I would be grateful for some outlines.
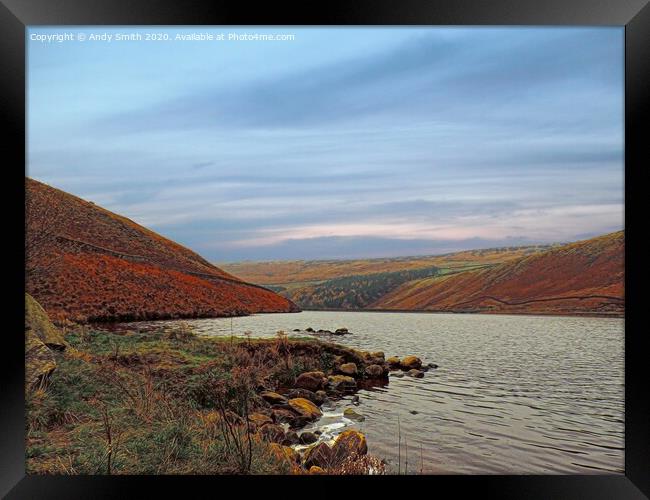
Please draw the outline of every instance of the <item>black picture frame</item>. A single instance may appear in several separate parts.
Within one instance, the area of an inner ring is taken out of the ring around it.
[[[291,492],[291,481],[308,481],[297,486],[315,493],[341,494],[341,490],[321,489],[319,482],[345,481],[345,491],[358,484],[362,489],[377,488],[381,495],[390,483],[419,496],[451,488],[455,496],[470,492],[502,498],[643,498],[650,495],[650,392],[644,383],[647,378],[642,288],[647,268],[644,243],[642,178],[648,157],[648,141],[642,131],[649,121],[650,79],[650,7],[647,0],[399,0],[330,0],[326,2],[268,2],[253,6],[244,2],[191,0],[182,2],[170,0],[0,0],[1,77],[0,118],[4,123],[3,174],[3,222],[10,233],[3,243],[11,261],[5,261],[3,276],[9,301],[5,303],[5,330],[2,340],[0,427],[0,494],[9,498],[104,498],[136,495],[140,486],[147,488],[147,495],[195,492],[197,487],[206,488],[214,495],[225,494],[227,487],[249,487],[259,482],[269,492]],[[31,25],[133,25],[558,25],[625,25],[625,262],[626,313],[625,318],[625,475],[473,476],[440,476],[336,478],[330,477],[261,478],[205,477],[26,476],[24,438],[24,340],[18,333],[24,320],[24,245],[24,173],[19,166],[25,164],[25,28]]]

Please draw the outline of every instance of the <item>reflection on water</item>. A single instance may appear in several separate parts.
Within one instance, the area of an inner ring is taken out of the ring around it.
[[[408,472],[495,474],[591,473],[624,472],[624,324],[623,319],[454,314],[327,312],[308,311],[296,314],[268,314],[233,319],[235,336],[250,330],[255,337],[273,336],[279,330],[290,332],[295,328],[334,329],[347,326],[353,335],[331,338],[335,342],[373,351],[382,350],[389,356],[419,355],[425,362],[435,362],[440,368],[428,372],[423,379],[392,377],[386,387],[360,391],[360,404],[353,408],[366,417],[359,423],[343,417],[343,410],[352,405],[349,397],[326,409],[325,416],[315,425],[323,431],[322,439],[329,439],[348,426],[367,434],[370,452],[386,459],[392,468],[403,472],[408,463]],[[231,335],[231,319],[185,320],[200,334],[211,336]],[[129,329],[151,327],[151,323],[128,324]],[[155,322],[156,327],[169,322]],[[402,444],[398,450],[398,433]]]

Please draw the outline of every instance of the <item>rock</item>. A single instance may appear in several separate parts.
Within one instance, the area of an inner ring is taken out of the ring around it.
[[[397,372],[393,372],[391,375],[392,377],[401,378],[404,376],[404,373],[399,371]]]
[[[25,384],[27,390],[32,390],[46,384],[57,366],[52,352],[31,330],[26,332],[25,349]]]
[[[329,383],[333,390],[344,392],[349,391],[353,391],[357,388],[357,384],[355,379],[349,376],[343,375],[335,375],[328,377]]]
[[[357,374],[357,365],[354,363],[346,363],[341,365],[340,364],[339,370],[342,374],[350,376],[353,376]]]
[[[316,371],[314,372],[307,372],[300,374],[296,380],[295,387],[311,390],[309,391],[314,391],[318,390],[322,388],[326,385],[327,381],[323,372]]]
[[[438,367],[438,365],[434,363],[428,363],[427,366],[432,369],[437,369]]]
[[[365,436],[360,432],[353,430],[346,430],[337,436],[337,437],[332,448],[332,461],[337,464],[340,463],[348,457],[353,455],[360,456],[367,454],[367,444]]]
[[[394,357],[389,357],[386,361],[391,369],[399,369],[401,365],[401,361],[399,357],[392,356]]]
[[[309,474],[317,475],[321,475],[326,473],[324,469],[320,467],[316,466],[311,466],[309,469]]]
[[[296,418],[296,414],[293,410],[289,410],[282,408],[278,409],[273,409],[272,411],[273,419],[275,423],[287,423],[291,425]]]
[[[288,403],[300,416],[305,417],[311,420],[315,420],[321,416],[322,416],[322,412],[315,404],[308,400],[303,398],[296,398],[288,400]]]
[[[284,439],[281,443],[285,446],[289,446],[294,445],[299,443],[300,441],[298,434],[294,431],[290,430],[285,433]]]
[[[306,450],[304,457],[304,466],[308,469],[315,466],[325,469],[330,466],[332,459],[332,450],[328,444],[324,442],[322,442]]]
[[[267,424],[273,424],[273,420],[271,417],[261,413],[254,413],[249,415],[249,421],[254,424],[258,428],[260,428]]]
[[[411,410],[408,412],[414,415],[417,415],[419,412],[415,410]]]
[[[300,463],[300,455],[296,451],[289,447],[275,443],[271,443],[269,447],[272,453],[281,461],[285,461],[291,465]]]
[[[311,401],[317,405],[321,405],[324,401],[324,399],[327,395],[325,391],[321,390],[314,392],[307,389],[292,389],[286,393],[287,398],[302,398],[307,399]]]
[[[419,357],[413,356],[407,356],[401,360],[400,367],[405,370],[418,369],[422,366],[422,362]]]
[[[287,398],[277,393],[269,391],[264,391],[260,395],[264,400],[273,405],[280,404],[287,404]]]
[[[46,347],[56,350],[64,350],[68,345],[64,339],[62,334],[53,324],[50,320],[47,314],[40,304],[29,294],[25,294],[25,331],[31,331]]]
[[[368,378],[382,378],[384,375],[384,368],[381,366],[377,364],[372,364],[365,367],[365,373]]]
[[[309,432],[308,431],[301,433],[299,437],[299,440],[301,444],[311,444],[317,441],[318,440],[318,436],[316,436],[313,432]]]
[[[311,400],[316,404],[320,406],[326,402],[327,402],[328,398],[327,393],[323,390],[318,390],[320,391],[316,391],[314,395],[315,399]]]
[[[309,327],[304,330],[307,332],[313,333],[314,331],[315,330],[311,327]]]
[[[338,328],[332,333],[335,335],[345,335],[350,333],[347,328]]]
[[[353,404],[359,404],[360,400],[360,397],[358,395],[354,395],[351,400]]]
[[[299,332],[302,330],[296,328],[296,329],[291,330],[294,332]]]
[[[411,377],[418,378],[423,378],[424,376],[424,372],[420,371],[422,370],[414,369],[410,369],[406,374]]]
[[[356,412],[354,409],[350,408],[346,408],[343,413],[344,417],[345,417],[352,420],[359,421],[364,421],[365,417],[362,415]]]
[[[280,425],[270,423],[272,424],[267,424],[262,427],[259,432],[263,439],[270,442],[275,443],[282,443],[285,438],[285,433],[284,428]]]
[[[313,421],[313,419],[306,416],[299,415],[295,417],[294,418],[289,424],[291,429],[298,429],[303,427],[307,425]]]
[[[375,352],[371,353],[371,357],[374,358],[378,358],[384,360],[385,358],[385,356],[384,352],[380,351]]]

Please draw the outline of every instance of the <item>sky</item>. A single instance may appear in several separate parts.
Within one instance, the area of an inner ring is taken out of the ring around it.
[[[623,28],[422,27],[368,28],[92,27],[28,28],[28,152],[27,175],[105,207],[186,246],[212,261],[363,258],[432,254],[468,249],[580,240],[623,228],[624,106]],[[291,34],[292,40],[228,40],[228,34]],[[196,33],[224,34],[225,40],[179,41],[176,36]],[[117,34],[139,34],[143,40],[117,41]],[[163,33],[167,40],[144,40],[145,33]],[[113,35],[112,41],[89,39],[103,33]],[[74,40],[46,37],[68,33]]]

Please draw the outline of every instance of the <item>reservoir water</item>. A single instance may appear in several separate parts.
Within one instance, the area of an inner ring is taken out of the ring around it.
[[[324,339],[367,350],[384,351],[386,356],[418,355],[424,362],[433,362],[440,367],[426,373],[423,379],[391,376],[388,385],[358,392],[361,404],[353,407],[350,396],[326,408],[324,417],[312,426],[323,430],[322,440],[330,438],[346,428],[354,428],[366,433],[370,453],[385,459],[392,471],[432,474],[583,474],[624,473],[624,319],[609,318],[452,314],[306,311],[292,314],[266,314],[232,318],[232,331],[239,336],[250,330],[253,337],[270,337],[282,330],[292,335],[305,335],[291,330],[308,328],[331,330],[345,326],[352,334]],[[208,336],[231,336],[231,318],[184,320],[198,334]],[[343,418],[343,410],[351,407],[366,418],[360,422]],[[159,327],[170,322],[158,321],[154,323],[131,323],[128,328]]]

